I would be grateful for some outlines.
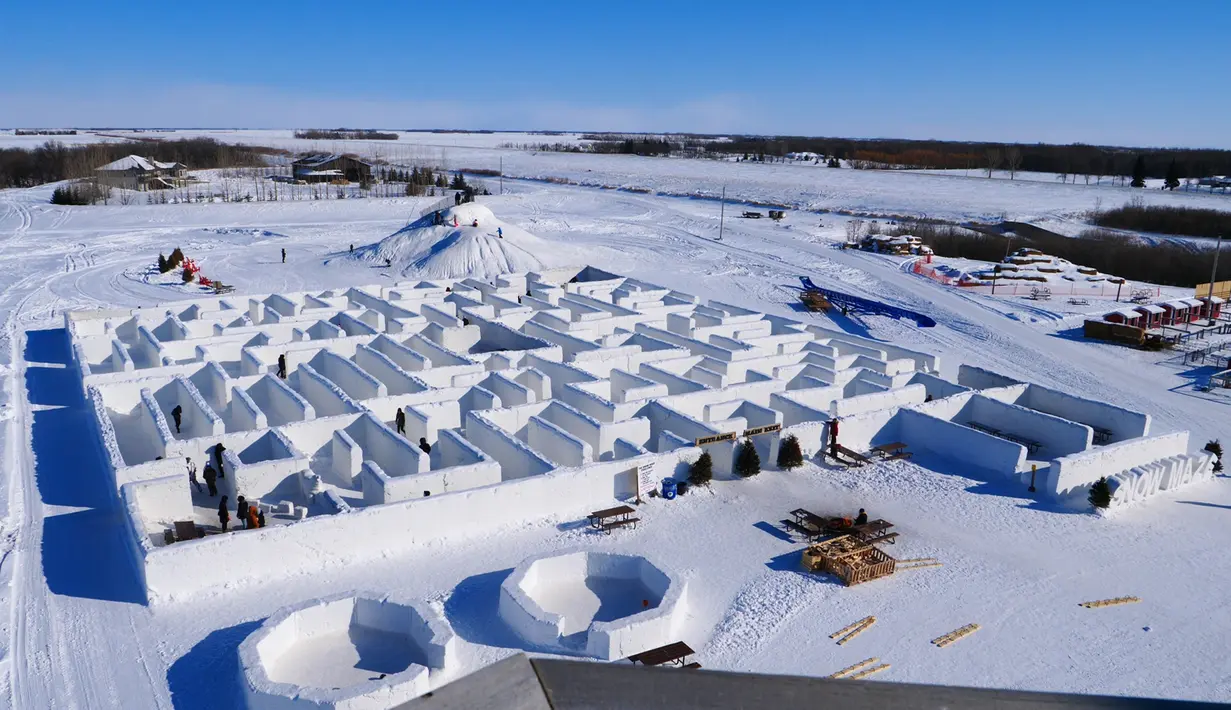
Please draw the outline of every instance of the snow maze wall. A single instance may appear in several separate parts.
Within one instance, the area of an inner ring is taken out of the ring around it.
[[[1149,416],[961,365],[955,382],[942,378],[939,358],[895,345],[753,311],[585,267],[476,279],[407,282],[330,291],[211,298],[154,308],[66,313],[74,356],[129,523],[130,544],[152,601],[189,596],[212,584],[200,570],[228,568],[243,584],[271,580],[268,559],[280,559],[277,575],[303,574],[409,550],[431,539],[490,534],[501,527],[549,517],[573,518],[639,496],[666,478],[682,478],[703,449],[713,456],[717,478],[730,477],[735,443],[750,430],[764,466],[774,466],[781,437],[794,434],[809,457],[827,446],[830,420],[838,419],[840,444],[861,453],[883,443],[901,442],[936,469],[1022,482],[1036,466],[1043,475],[1042,494],[1064,504],[1080,504],[1090,483],[1103,475],[1115,478],[1118,505],[1207,476],[1208,458],[1187,453],[1187,440],[1149,438]],[[246,530],[234,507],[240,495],[264,514],[266,527]],[[219,471],[217,497],[188,483],[188,458],[203,485],[206,463]],[[217,509],[221,494],[229,497],[230,526],[223,536]]]

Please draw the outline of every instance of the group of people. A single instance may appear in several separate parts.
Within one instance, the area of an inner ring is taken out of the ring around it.
[[[210,497],[216,496],[218,491],[216,483],[219,478],[225,478],[225,470],[223,464],[223,453],[226,447],[220,442],[214,446],[214,464],[207,461],[202,474],[209,492]],[[197,468],[191,457],[186,457],[186,463],[191,484],[195,487],[198,492],[202,492],[202,486],[197,477]]]
[[[406,416],[403,408],[399,407],[395,414],[395,422],[397,433],[405,436]],[[420,437],[418,447],[425,453],[431,454],[431,446],[427,441],[425,437]]]
[[[237,496],[236,515],[244,529],[254,529],[265,527],[266,523],[264,512],[256,505],[250,505],[243,496]],[[227,504],[228,496],[222,495],[218,509],[218,516],[222,532],[227,532],[230,520],[230,515]]]

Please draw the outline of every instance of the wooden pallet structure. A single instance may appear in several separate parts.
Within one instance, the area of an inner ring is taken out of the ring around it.
[[[853,674],[843,677],[847,680],[857,680],[865,678],[869,676],[887,669],[891,667],[889,663],[874,666]]]
[[[980,625],[976,623],[966,625],[932,640],[931,643],[935,645],[939,648],[943,648],[974,633],[980,629]]]
[[[895,571],[899,571],[928,568],[943,566],[943,563],[934,558],[914,558],[916,559],[897,560]]]
[[[1093,609],[1133,603],[1137,603],[1141,601],[1138,597],[1132,596],[1114,598],[1094,601],[1081,602],[1079,606],[1089,609]]]
[[[843,645],[865,631],[878,621],[875,616],[868,616],[830,635],[831,639],[837,638],[837,645]]]
[[[842,535],[810,546],[803,552],[801,560],[803,567],[810,572],[824,572],[835,575],[847,586],[851,586],[894,574],[896,564],[894,559],[874,546],[849,535]]]

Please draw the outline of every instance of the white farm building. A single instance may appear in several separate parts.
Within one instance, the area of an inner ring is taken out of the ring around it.
[[[133,190],[162,189],[176,187],[179,180],[184,177],[187,167],[179,162],[162,162],[136,155],[130,155],[94,169],[98,184]]]

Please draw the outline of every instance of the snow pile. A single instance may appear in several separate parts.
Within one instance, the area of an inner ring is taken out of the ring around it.
[[[1048,255],[1034,249],[1023,248],[1016,251],[1002,262],[990,267],[985,266],[976,270],[964,271],[959,279],[963,285],[991,284],[994,279],[1045,284],[1088,283],[1107,283],[1116,284],[1124,282],[1121,278],[1102,273],[1091,267],[1080,266],[1061,258]],[[999,275],[994,269],[995,265],[1000,268]]]
[[[550,244],[521,228],[501,221],[484,205],[470,203],[441,210],[442,224],[434,225],[434,215],[429,214],[378,243],[357,251],[356,257],[382,266],[388,261],[403,276],[434,278],[459,278],[470,277],[487,280],[503,274],[537,271],[575,261],[564,256],[570,252],[555,244]]]

